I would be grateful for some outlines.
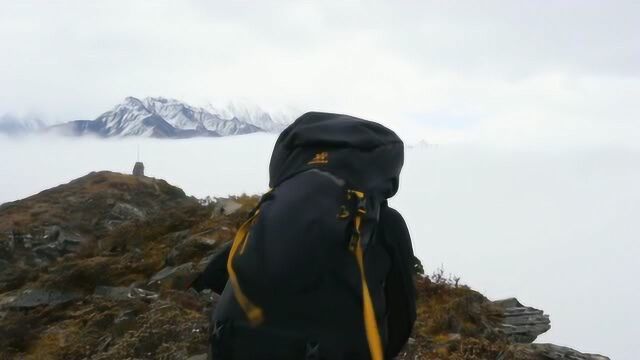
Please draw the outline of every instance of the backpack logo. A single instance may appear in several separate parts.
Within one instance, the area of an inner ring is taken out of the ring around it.
[[[307,164],[327,164],[328,162],[328,152],[319,152],[321,153],[316,153],[313,159],[308,162]]]

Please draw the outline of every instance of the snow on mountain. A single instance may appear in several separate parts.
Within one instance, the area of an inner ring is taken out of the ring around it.
[[[211,104],[208,104],[207,109],[211,112],[223,118],[236,118],[245,123],[251,124],[269,132],[281,132],[295,117],[289,117],[281,113],[273,114],[265,111],[257,105],[244,101],[236,100],[230,102],[224,106],[215,106]]]
[[[44,122],[37,118],[32,116],[24,117],[17,117],[13,115],[9,114],[4,115],[0,116],[0,134],[13,135],[23,135],[32,132],[40,130],[46,126]]]
[[[178,100],[159,97],[149,97],[141,99],[133,97],[127,97],[124,101],[94,120],[78,120],[51,127],[50,131],[75,136],[89,134],[105,137],[116,137],[135,136],[165,138],[182,138],[202,136],[225,136],[243,134],[264,131],[270,132],[282,130],[286,126],[281,122],[274,122],[270,115],[256,106],[252,107],[238,107],[222,110],[195,107]]]

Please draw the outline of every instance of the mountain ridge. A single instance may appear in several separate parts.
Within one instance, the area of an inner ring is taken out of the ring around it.
[[[218,303],[219,294],[206,290],[198,291],[190,287],[194,279],[214,257],[223,255],[241,225],[258,202],[261,196],[239,196],[203,201],[187,196],[183,190],[160,179],[102,171],[92,173],[24,199],[0,205],[0,358],[53,359],[206,359],[208,316]],[[416,272],[417,319],[408,343],[396,359],[485,360],[610,360],[602,355],[582,353],[567,347],[532,342],[551,327],[549,315],[538,309],[524,305],[514,298],[493,301],[459,282],[459,278],[445,276],[442,268],[427,276],[421,267]]]
[[[10,136],[34,133],[45,133],[76,137],[90,135],[104,138],[119,137],[185,138],[200,137],[213,137],[239,135],[260,132],[280,132],[291,122],[291,118],[284,118],[279,114],[274,116],[255,105],[230,103],[227,108],[217,108],[210,104],[205,107],[197,107],[176,99],[161,97],[152,97],[138,98],[129,95],[124,100],[94,119],[80,119],[45,127],[40,121],[39,126],[29,126],[16,118],[5,115],[0,123],[0,132]]]

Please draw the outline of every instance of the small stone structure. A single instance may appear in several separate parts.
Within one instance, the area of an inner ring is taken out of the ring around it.
[[[141,162],[136,162],[134,166],[132,174],[135,176],[141,176],[141,177],[145,176],[144,173],[144,164]]]

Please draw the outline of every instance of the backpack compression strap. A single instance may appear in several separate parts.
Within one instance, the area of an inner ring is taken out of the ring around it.
[[[234,290],[234,294],[237,301],[242,308],[252,326],[256,326],[263,322],[264,318],[263,310],[259,307],[251,302],[242,290],[238,281],[237,275],[233,267],[233,260],[239,249],[241,255],[244,250],[249,233],[249,229],[259,214],[259,209],[257,209],[253,215],[241,225],[236,234],[227,262],[227,268],[229,276],[229,280]]]
[[[354,194],[358,201],[358,207],[357,212],[354,218],[354,231],[349,244],[349,248],[355,256],[360,272],[362,286],[362,290],[364,317],[364,322],[367,339],[372,360],[383,360],[383,353],[381,340],[372,299],[368,288],[364,266],[364,255],[361,240],[361,233],[360,229],[363,215],[366,214],[365,200],[365,196],[363,192],[353,190],[349,190],[348,195]]]

